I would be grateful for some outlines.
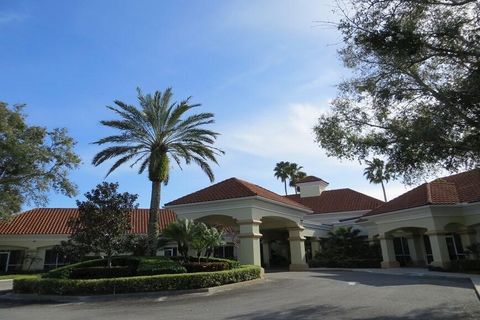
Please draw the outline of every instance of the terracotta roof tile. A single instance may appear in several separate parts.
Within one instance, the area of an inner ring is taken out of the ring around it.
[[[327,184],[329,183],[324,180],[315,176],[308,176],[304,178],[297,182],[297,184],[300,183],[305,183],[312,182],[321,181]]]
[[[67,235],[71,233],[68,223],[69,219],[78,215],[78,209],[74,208],[36,208],[14,216],[8,220],[0,221],[0,235],[11,235],[15,234],[20,235],[36,234]],[[131,217],[132,221],[132,233],[137,234],[146,234],[148,222],[148,209],[135,209],[132,213]],[[160,230],[176,219],[176,215],[172,210],[166,209],[161,209],[159,215],[159,226]]]
[[[288,195],[287,198],[298,202],[312,209],[315,214],[337,212],[368,210],[373,209],[383,204],[383,202],[377,199],[355,191],[347,188],[344,189],[330,190],[323,191],[319,196],[301,198],[300,195]]]
[[[310,209],[297,202],[284,197],[257,185],[235,178],[231,178],[210,186],[177,199],[166,204],[167,206],[196,203],[239,198],[252,197],[256,196],[282,203],[288,205],[297,207],[306,210]]]
[[[432,204],[446,204],[467,203],[480,201],[480,169],[475,169],[469,171],[437,179],[419,186],[386,203],[380,207],[366,214],[366,216],[390,212],[427,205]]]

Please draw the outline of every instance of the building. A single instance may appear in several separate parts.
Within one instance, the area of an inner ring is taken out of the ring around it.
[[[159,213],[159,226],[162,230],[166,225],[177,218],[186,218],[204,222],[227,230],[226,245],[216,249],[216,256],[238,258],[242,263],[261,265],[265,267],[288,266],[290,270],[306,270],[307,261],[314,253],[321,251],[319,239],[326,237],[329,231],[339,226],[352,226],[361,230],[366,239],[380,242],[383,258],[382,267],[431,265],[446,268],[451,260],[466,258],[465,249],[468,245],[479,241],[480,213],[480,168],[438,179],[420,186],[386,203],[350,189],[327,190],[328,182],[310,175],[297,184],[298,194],[282,196],[257,185],[235,178],[225,180],[167,203]],[[47,269],[63,263],[50,248],[69,237],[67,222],[70,217],[76,214],[76,209],[34,209],[18,215],[9,221],[0,222],[0,269],[12,271],[16,269]],[[148,209],[138,209],[132,215],[132,232],[146,235]],[[167,255],[176,254],[174,245],[159,253]]]

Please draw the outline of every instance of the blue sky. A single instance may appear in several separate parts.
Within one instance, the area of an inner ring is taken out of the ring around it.
[[[83,162],[79,170],[72,172],[71,179],[79,186],[80,196],[104,179],[108,166],[93,167],[90,163],[93,155],[101,149],[90,142],[113,132],[99,125],[100,120],[113,118],[112,113],[104,107],[116,99],[132,104],[136,103],[136,86],[147,92],[173,87],[175,98],[179,100],[192,95],[192,101],[203,105],[198,111],[215,112],[216,122],[214,129],[222,134],[217,145],[226,151],[226,155],[219,159],[220,165],[214,168],[217,182],[235,176],[282,194],[283,185],[273,177],[273,167],[277,161],[293,161],[302,165],[307,173],[318,176],[330,182],[330,189],[349,187],[381,199],[381,188],[366,181],[362,174],[362,166],[357,163],[328,158],[314,142],[312,128],[319,115],[326,111],[336,91],[335,85],[348,74],[335,53],[341,46],[341,37],[335,29],[317,24],[319,20],[336,21],[333,1],[64,1],[43,1],[1,0],[0,5],[0,99],[10,104],[26,103],[29,123],[49,127],[66,127],[77,142],[76,150]],[[162,191],[162,204],[210,184],[207,178],[197,167],[188,167],[181,171],[173,166],[170,183]],[[107,181],[119,181],[122,190],[140,194],[140,206],[149,207],[150,185],[146,176],[141,176],[127,166],[108,176]],[[51,193],[49,206],[54,207],[74,206],[74,199]],[[400,183],[394,182],[386,186],[390,198],[407,190]]]

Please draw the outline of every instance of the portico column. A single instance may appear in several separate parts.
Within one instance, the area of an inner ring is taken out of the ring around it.
[[[260,239],[262,235],[259,230],[259,226],[261,223],[261,221],[251,219],[253,220],[240,220],[236,222],[239,224],[240,229],[240,233],[238,236],[240,239],[240,255],[239,260],[241,264],[250,264],[254,265],[261,266],[260,247]]]
[[[318,238],[312,237],[311,240],[312,258],[315,258],[316,254],[317,254],[322,251],[321,250],[320,242]]]
[[[291,259],[289,269],[291,271],[300,271],[308,269],[308,266],[306,262],[305,247],[305,238],[303,234],[304,227],[299,227],[295,228],[288,228],[289,233],[290,253]]]
[[[381,267],[384,268],[391,268],[398,267],[401,265],[400,264],[396,259],[394,248],[393,239],[392,237],[383,235],[379,237],[381,248],[383,261],[381,263]]]
[[[448,268],[450,261],[448,250],[446,243],[445,233],[441,231],[430,231],[426,233],[429,237],[430,242],[432,250],[433,260],[430,265],[437,267],[444,268]]]
[[[461,238],[462,244],[464,250],[467,250],[467,247],[475,243],[475,232],[472,230],[466,230],[464,231],[459,233]]]

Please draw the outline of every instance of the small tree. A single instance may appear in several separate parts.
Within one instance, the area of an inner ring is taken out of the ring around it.
[[[201,257],[204,250],[207,249],[209,243],[208,242],[208,235],[209,229],[205,224],[200,222],[195,224],[191,243],[191,247],[196,251],[198,262],[200,262],[200,257]]]
[[[107,264],[110,269],[111,266],[111,259],[113,255],[117,254],[123,250],[127,234],[131,227],[131,221],[130,216],[132,209],[139,207],[135,202],[138,196],[126,192],[122,193],[117,192],[118,183],[110,183],[104,182],[85,194],[86,201],[77,201],[77,205],[79,210],[79,216],[70,220],[70,225],[73,230],[71,237],[72,242],[88,247],[93,252],[106,255],[107,260]]]
[[[220,246],[224,243],[223,237],[224,233],[216,228],[214,227],[210,227],[212,228],[208,228],[205,234],[205,239],[207,244],[206,257],[207,261],[208,261],[213,252],[215,247]]]
[[[177,242],[178,251],[187,262],[188,259],[188,251],[194,237],[195,232],[195,224],[193,220],[185,219],[180,219],[171,223],[163,230],[162,235],[167,238]]]

